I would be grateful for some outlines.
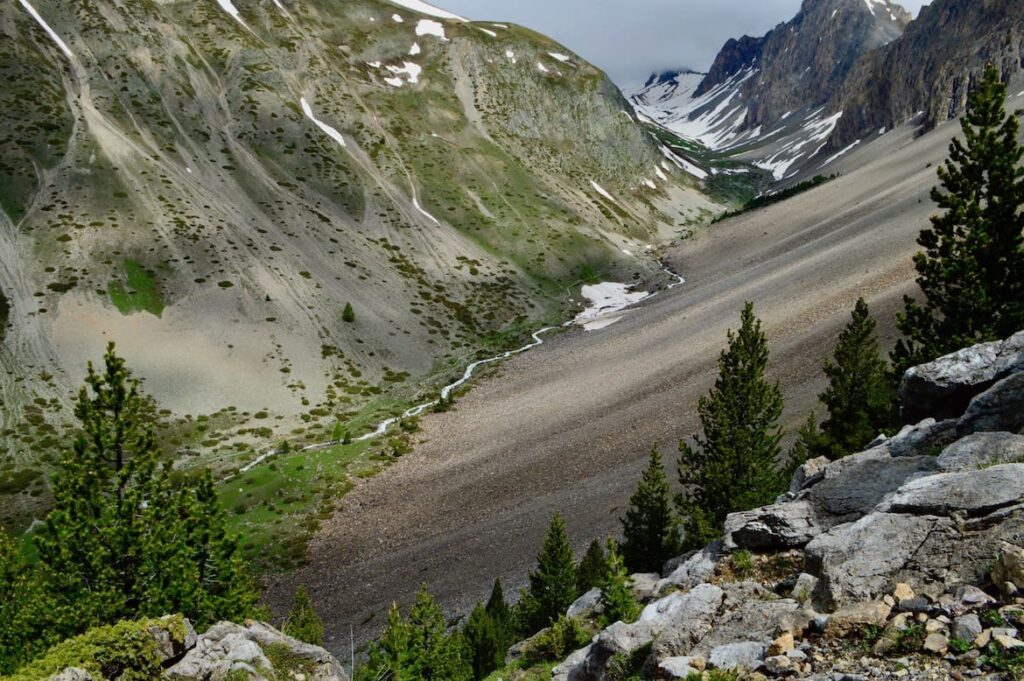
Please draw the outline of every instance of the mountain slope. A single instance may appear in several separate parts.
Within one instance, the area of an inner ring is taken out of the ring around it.
[[[420,2],[247,0],[145,1],[92,0],[20,0],[0,6],[0,71],[9,85],[0,92],[0,291],[10,305],[0,353],[4,430],[15,463],[33,460],[83,372],[110,339],[146,381],[146,389],[177,416],[232,408],[244,417],[260,409],[282,418],[264,423],[280,434],[302,413],[307,430],[323,429],[384,393],[399,401],[415,397],[425,376],[445,376],[474,354],[482,341],[565,316],[574,285],[594,275],[656,286],[663,275],[644,249],[716,210],[692,178],[667,161],[604,74],[539,34],[514,26],[468,23]],[[342,320],[346,302],[354,308],[355,322]],[[31,428],[19,425],[27,408],[35,419]]]

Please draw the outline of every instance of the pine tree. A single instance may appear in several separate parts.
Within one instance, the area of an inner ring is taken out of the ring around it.
[[[54,507],[36,538],[42,570],[59,635],[71,635],[97,625],[114,623],[119,620],[181,612],[202,627],[220,618],[245,616],[258,595],[225,531],[225,515],[217,503],[212,480],[208,475],[197,483],[173,484],[170,464],[158,461],[152,427],[152,408],[112,344],[108,347],[102,374],[89,365],[85,384],[77,399],[74,412],[81,423],[81,432],[53,478]]]
[[[564,521],[557,513],[551,521],[535,570],[529,575],[529,587],[523,593],[517,606],[517,617],[520,633],[527,636],[551,624],[563,614],[579,595],[572,549],[567,536]]]
[[[355,315],[353,307],[350,302],[347,302],[344,308],[342,316],[342,320],[347,323],[355,323]]]
[[[797,437],[788,454],[783,480],[791,480],[797,469],[817,452],[821,447],[821,432],[817,421],[816,414],[812,411],[808,415],[803,425],[798,431]]]
[[[440,608],[425,586],[418,592],[410,612],[408,623],[410,660],[409,669],[412,679],[455,681],[472,678],[472,672],[468,659],[464,658],[458,635],[449,634]]]
[[[621,546],[622,556],[628,569],[633,572],[660,572],[664,562],[682,552],[671,502],[671,494],[660,453],[655,449],[650,452],[649,463],[630,501],[630,507],[620,521],[623,527],[624,540]]]
[[[283,633],[305,643],[319,646],[323,645],[324,626],[314,607],[312,600],[305,586],[300,586],[296,591],[293,597],[293,604],[282,627]]]
[[[577,568],[577,592],[584,593],[601,585],[607,570],[607,564],[603,545],[596,539],[592,541]]]
[[[995,67],[989,65],[980,83],[969,96],[967,110],[961,120],[964,140],[952,140],[948,162],[937,170],[942,187],[932,189],[932,198],[944,213],[931,219],[932,227],[922,231],[917,241],[925,250],[913,257],[924,302],[906,296],[904,312],[898,316],[898,328],[908,337],[898,343],[891,357],[898,376],[909,367],[976,343],[1006,338],[1024,327],[1024,211],[1024,168],[1021,164],[1024,151],[1018,141],[1019,121],[1005,110],[1007,89]]]
[[[500,646],[503,652],[512,644],[512,613],[504,596],[500,579],[496,579],[485,607],[485,612],[493,621],[499,637]]]
[[[47,615],[44,592],[35,572],[31,568],[4,529],[0,526],[0,675],[10,674],[53,642],[46,634],[47,626]]]
[[[463,630],[463,635],[468,645],[471,665],[474,679],[484,679],[493,671],[502,666],[507,648],[495,619],[487,612],[483,605],[478,603],[474,608],[469,617]]]
[[[736,333],[728,332],[729,347],[719,357],[719,376],[710,394],[700,399],[698,409],[704,435],[694,435],[696,446],[680,442],[679,480],[684,490],[676,500],[684,523],[686,548],[698,548],[719,535],[727,514],[737,510],[753,508],[770,502],[784,486],[779,467],[781,431],[778,422],[784,403],[778,384],[768,382],[765,376],[768,352],[766,339],[751,303],[747,303],[741,315],[741,329]]]
[[[413,681],[409,671],[411,654],[410,649],[410,627],[402,617],[397,604],[393,603],[388,613],[388,624],[377,641],[370,646],[366,664],[359,668],[356,678],[366,681]]]
[[[821,439],[814,453],[836,459],[859,450],[882,431],[893,427],[897,421],[897,397],[886,364],[880,355],[875,330],[875,322],[864,299],[860,298],[857,302],[849,323],[841,333],[831,361],[825,363],[824,372],[829,381],[828,388],[818,397],[827,409],[829,415],[822,425]]]
[[[601,603],[603,607],[602,617],[608,625],[618,621],[629,623],[635,621],[640,612],[640,607],[630,590],[628,573],[623,556],[619,552],[615,542],[610,539],[607,544],[607,565],[606,572],[601,589]]]

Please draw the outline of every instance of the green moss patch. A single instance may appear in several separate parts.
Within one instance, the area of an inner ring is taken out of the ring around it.
[[[158,317],[162,314],[165,305],[158,286],[152,274],[145,269],[142,265],[134,261],[126,260],[124,264],[124,280],[112,280],[108,286],[108,294],[112,302],[122,314],[129,315],[138,312],[148,312]]]

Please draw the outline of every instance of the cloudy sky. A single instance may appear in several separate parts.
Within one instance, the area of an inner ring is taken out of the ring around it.
[[[476,20],[512,21],[535,29],[556,39],[608,72],[622,87],[644,80],[651,71],[682,67],[706,70],[726,39],[746,34],[762,35],[775,25],[794,16],[800,5],[800,0],[431,0],[434,4]],[[927,0],[907,0],[901,3],[915,14]]]

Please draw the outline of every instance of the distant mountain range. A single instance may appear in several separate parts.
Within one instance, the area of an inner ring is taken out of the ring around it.
[[[703,77],[690,71],[660,74],[627,93],[639,113],[683,137],[751,161],[773,173],[777,181],[815,172],[860,142],[919,116],[922,127],[932,127],[963,112],[968,86],[990,59],[999,65],[1008,79],[1020,72],[1024,63],[1024,9],[1018,0],[937,0],[924,8],[916,20],[899,4],[885,0],[805,0],[797,16],[761,37],[744,36],[727,42]]]

